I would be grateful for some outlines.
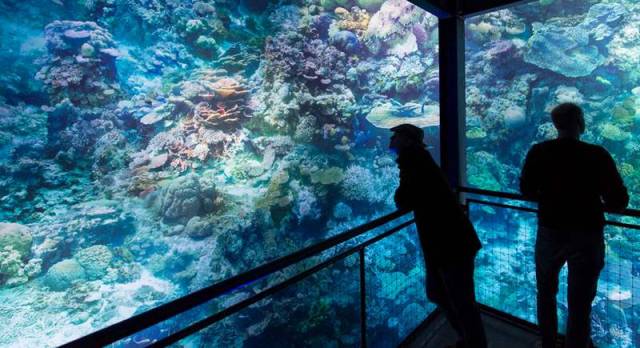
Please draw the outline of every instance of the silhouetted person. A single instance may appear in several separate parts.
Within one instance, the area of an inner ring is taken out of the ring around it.
[[[591,304],[596,294],[598,276],[604,265],[604,210],[620,211],[626,207],[629,199],[627,191],[611,156],[603,147],[585,143],[578,139],[585,129],[585,124],[582,109],[573,103],[563,103],[554,108],[551,113],[552,121],[558,131],[558,138],[534,145],[527,155],[520,179],[520,189],[523,195],[538,202],[538,228],[535,252],[537,287],[537,314],[542,336],[542,347],[554,347],[558,328],[556,299],[559,273],[564,264],[568,262],[568,318],[566,334],[566,348],[583,348],[591,345],[590,332]]]
[[[460,338],[455,347],[486,347],[486,338],[474,292],[474,258],[480,246],[475,230],[460,206],[443,173],[427,151],[423,142],[423,130],[407,123],[390,129],[394,132],[389,147],[398,154],[397,161],[400,172],[400,184],[395,193],[395,201],[398,208],[413,211],[426,265],[427,277],[426,285],[428,298],[442,310]]]

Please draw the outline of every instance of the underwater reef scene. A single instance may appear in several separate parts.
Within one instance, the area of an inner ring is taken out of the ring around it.
[[[42,347],[59,345],[395,210],[392,195],[397,183],[397,166],[387,148],[390,127],[407,121],[425,129],[427,143],[437,159],[439,136],[437,18],[403,0],[319,0],[263,1],[199,0],[41,0],[37,1],[0,1],[0,167],[0,324],[0,346]],[[258,304],[184,341],[184,346],[257,346],[273,326],[293,342],[309,346],[350,346],[359,339],[356,321],[335,322],[336,312],[348,319],[359,304],[358,297],[335,293],[335,278],[345,278],[343,292],[357,291],[357,273],[348,259],[343,267],[314,276],[316,288],[296,287],[295,297]],[[414,231],[394,235],[394,241],[367,253],[368,285],[376,292],[368,298],[371,336],[379,346],[394,345],[430,311],[418,278],[422,272],[419,246]],[[124,342],[120,346],[143,346],[176,327],[159,327]],[[242,289],[222,300],[234,302],[251,294],[255,289]]]
[[[586,131],[582,140],[603,146],[610,151],[629,190],[632,208],[640,208],[640,38],[640,2],[636,0],[593,1],[589,0],[539,0],[466,19],[465,28],[467,178],[469,185],[490,190],[517,192],[521,167],[528,149],[535,143],[554,138],[556,133],[549,116],[550,110],[560,102],[575,102],[585,110]],[[533,251],[536,221],[534,215],[513,211],[504,211],[491,207],[476,207],[472,214],[484,247],[477,261],[478,297],[480,301],[533,322],[535,318],[535,279]],[[606,231],[607,249],[606,264],[600,279],[598,296],[594,302],[593,333],[598,347],[640,347],[640,234],[636,230],[607,226]],[[561,293],[566,291],[566,272],[560,288]],[[566,309],[566,299],[559,302],[559,307]],[[636,219],[622,218],[630,223],[639,223]]]

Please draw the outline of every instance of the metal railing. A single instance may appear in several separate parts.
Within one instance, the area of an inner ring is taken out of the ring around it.
[[[530,214],[539,212],[534,206],[526,203],[531,201],[518,194],[463,187],[459,187],[458,192],[465,195],[465,208],[470,219],[474,221],[472,209],[474,205],[477,205],[475,212],[480,214],[483,217],[490,216],[496,213],[484,212],[481,208],[482,206],[513,211],[517,211]],[[535,323],[535,307],[530,309],[526,303],[515,303],[511,305],[499,305],[489,300],[483,305],[481,305],[483,312],[492,315],[497,316],[513,325],[515,325],[533,332],[538,332],[538,328]],[[640,218],[640,211],[633,209],[627,209],[620,212],[609,211],[605,222],[605,226],[611,226],[623,228],[614,233],[621,236],[624,230],[629,230],[625,233],[633,234],[640,230],[640,226],[634,219]],[[620,279],[617,279],[615,266],[610,270],[604,269],[601,275],[601,282],[608,285],[603,285],[599,290],[600,301],[605,301],[604,306],[606,313],[601,313],[599,318],[594,319],[601,327],[607,328],[614,327],[619,324],[615,316],[610,318],[607,307],[606,301],[610,301],[603,295],[609,288],[610,284],[614,284],[612,287],[621,286]],[[493,252],[488,252],[487,255],[491,255],[489,259],[493,266],[483,265],[486,267],[494,267],[486,274],[492,274],[495,269],[509,269],[510,265],[519,265],[527,270],[526,266],[521,266],[526,262],[520,258],[516,260],[507,257],[501,261],[500,256]],[[529,283],[525,276],[520,277],[516,276],[510,280],[518,282],[516,286],[522,287],[525,281],[524,288],[530,289],[535,297],[535,283]],[[610,341],[615,341],[617,336],[607,329],[600,338],[604,342],[595,342],[609,346]],[[485,236],[485,238],[505,238],[503,237],[498,237],[502,232],[490,232],[496,227],[489,227],[489,236],[483,234],[481,226],[476,226],[480,237]],[[495,292],[496,287],[500,288],[504,284],[496,284],[492,281],[485,284],[487,288],[490,288],[489,295],[502,294],[500,290]],[[638,323],[640,317],[633,314],[629,315],[629,311],[627,311],[627,316],[625,320],[629,322],[628,326],[632,327]],[[481,276],[480,279],[476,278],[476,286],[477,294],[483,293],[483,279]],[[607,258],[609,257],[609,253],[616,249],[628,251],[625,246],[610,246],[607,247]],[[634,286],[631,279],[631,285],[626,285],[631,291],[631,296],[635,297],[637,289],[637,281]],[[507,231],[506,234],[521,233],[527,234],[535,231],[535,226],[527,229],[532,232],[524,231]],[[637,344],[640,337],[630,334],[631,344]],[[619,277],[635,277],[629,272],[624,272]],[[625,257],[630,263],[633,257],[628,255]],[[516,243],[526,243],[526,240],[517,240]],[[522,215],[515,215],[518,219],[526,217]],[[482,296],[479,295],[478,301],[482,302]],[[635,218],[625,220],[625,216]],[[529,266],[533,266],[533,260],[531,260]],[[510,242],[502,240],[501,243],[508,243]],[[505,217],[501,217],[496,221],[500,221]],[[501,222],[497,222],[496,226],[500,226]],[[485,245],[492,244],[485,241]],[[560,293],[561,298],[566,295]],[[613,230],[604,233],[613,233]],[[482,268],[482,266],[477,266],[476,269]],[[515,247],[515,245],[510,245],[507,247]],[[623,218],[622,221],[614,221]],[[619,259],[618,255],[613,259]],[[633,298],[627,301],[635,301]],[[560,336],[561,342],[564,336]],[[489,222],[490,225],[496,222]],[[607,283],[613,281],[614,283],[607,284]],[[509,286],[504,285],[506,289]],[[507,220],[503,220],[508,224]]]
[[[506,192],[488,190],[468,187],[458,187],[457,192],[484,196],[496,198],[529,202],[535,202],[519,194]],[[465,201],[469,202],[470,201],[480,203],[486,203],[507,208],[511,208],[524,211],[537,212],[537,209],[501,203],[487,201],[470,198],[466,198]],[[620,212],[614,211],[606,211],[606,213],[632,217],[640,218],[640,210],[632,209],[626,209]],[[624,227],[635,228],[632,226],[638,226],[631,224],[621,224],[617,222],[609,220],[605,222],[608,224]]]
[[[187,295],[75,340],[61,347],[71,347],[104,346],[128,337],[145,329],[164,322],[207,302],[240,288],[245,287],[279,271],[313,257],[406,215],[407,211],[397,211],[290,254]],[[365,262],[365,248],[398,232],[415,222],[411,218],[373,237],[348,248],[283,281],[269,287],[216,313],[208,316],[152,343],[150,347],[160,347],[169,345],[189,336],[258,302],[354,254],[358,254],[359,260],[360,324],[360,339],[362,348],[367,346],[367,329]],[[459,186],[457,193],[496,198],[502,200],[530,201],[521,195]],[[469,209],[470,205],[478,204],[528,212],[538,212],[535,208],[471,197],[465,197],[465,209]],[[609,225],[640,230],[640,225],[605,220]],[[640,210],[627,209],[623,212],[611,212],[618,215],[640,217]],[[483,305],[485,312],[501,315],[507,319],[515,317]]]
[[[245,287],[270,275],[329,250],[406,215],[408,211],[395,211],[318,243],[257,267],[253,269],[154,308],[65,344],[61,347],[90,347],[103,346],[113,343],[186,312],[200,305],[217,298],[239,288]],[[164,347],[189,336],[267,297],[324,269],[337,262],[357,253],[359,257],[360,307],[360,338],[362,348],[367,346],[366,338],[367,318],[366,308],[365,249],[369,246],[398,232],[414,223],[414,219],[409,219],[375,236],[348,248],[308,269],[255,294],[216,313],[189,325],[150,344],[149,347]]]

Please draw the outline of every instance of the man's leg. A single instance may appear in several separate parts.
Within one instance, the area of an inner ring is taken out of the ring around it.
[[[474,258],[472,257],[456,264],[439,268],[442,275],[447,296],[451,304],[453,320],[457,321],[466,347],[474,347],[483,348],[487,347],[486,336],[479,309],[475,298],[474,275]]]
[[[443,312],[450,324],[457,333],[459,337],[463,336],[461,328],[456,316],[455,316],[445,288],[441,273],[437,268],[427,264],[426,269],[426,286],[427,296],[430,301],[438,306],[439,309]]]
[[[536,276],[537,290],[537,316],[542,338],[542,348],[549,348],[555,347],[558,329],[557,308],[557,302],[556,297],[558,290],[558,281],[559,273],[565,261],[563,242],[558,235],[564,231],[556,231],[547,229],[543,227],[539,227],[536,240],[535,251]]]
[[[581,236],[577,236],[572,242],[573,246],[568,258],[569,275],[568,280],[568,315],[566,341],[566,348],[584,348],[589,347],[591,341],[590,337],[591,327],[591,305],[596,295],[598,278],[601,271],[604,265],[604,243],[602,233],[596,232],[596,236],[589,236],[590,233],[583,233]]]

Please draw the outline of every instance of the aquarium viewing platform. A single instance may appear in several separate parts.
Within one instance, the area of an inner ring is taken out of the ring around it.
[[[0,0],[0,262],[0,347],[266,347],[430,347],[453,343],[452,331],[439,310],[426,298],[424,256],[412,213],[397,210],[393,195],[399,183],[398,162],[389,147],[391,128],[407,122],[423,130],[425,146],[444,173],[483,244],[475,259],[475,291],[491,343],[498,347],[528,347],[537,342],[535,243],[538,206],[519,194],[520,174],[529,148],[559,135],[549,115],[556,105],[571,102],[583,108],[586,127],[580,139],[608,150],[630,194],[627,210],[605,214],[605,259],[592,308],[591,334],[596,347],[640,347],[640,2],[636,0],[237,0]],[[567,267],[560,274],[558,309],[561,334],[567,320]]]

